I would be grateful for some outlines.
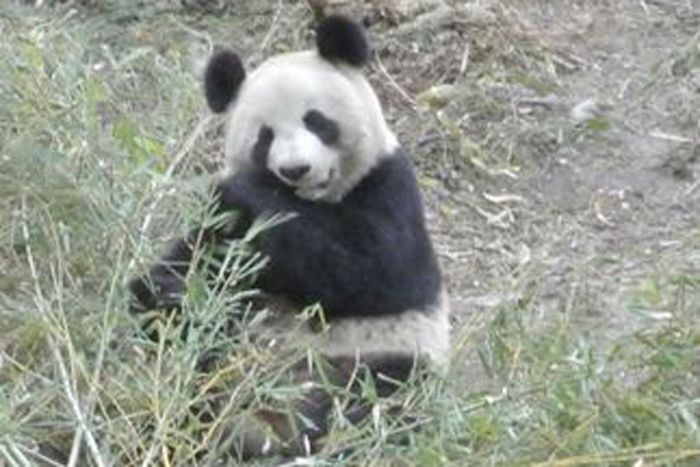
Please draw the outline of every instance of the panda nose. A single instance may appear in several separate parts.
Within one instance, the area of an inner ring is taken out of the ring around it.
[[[307,164],[304,165],[299,165],[295,166],[283,167],[279,169],[279,173],[286,179],[292,182],[298,181],[311,170],[311,166]]]

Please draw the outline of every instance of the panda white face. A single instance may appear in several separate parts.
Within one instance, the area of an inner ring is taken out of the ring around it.
[[[225,147],[226,166],[229,175],[249,166],[263,167],[271,172],[303,198],[314,201],[338,202],[383,158],[394,152],[398,146],[396,139],[386,124],[378,99],[361,71],[361,66],[369,61],[370,49],[361,27],[348,19],[340,17],[327,17],[316,29],[316,50],[281,54],[267,60],[248,77],[238,56],[230,50],[220,51],[210,59],[205,76],[205,93],[210,107],[215,113],[228,112]]]
[[[226,162],[230,173],[252,164],[265,167],[286,184],[294,188],[299,196],[308,200],[334,202],[340,200],[372,167],[382,155],[388,155],[396,146],[396,140],[385,123],[378,100],[367,81],[357,69],[341,64],[333,64],[324,59],[314,50],[280,55],[267,60],[242,83],[229,115],[225,147]]]
[[[339,128],[337,123],[316,110],[308,110],[303,117],[304,127],[268,123],[269,119],[262,123],[255,142],[249,152],[253,163],[270,171],[286,184],[294,188],[300,197],[311,200],[323,198],[334,185],[339,175],[340,156],[339,151]],[[229,166],[238,166],[236,157],[228,157]]]

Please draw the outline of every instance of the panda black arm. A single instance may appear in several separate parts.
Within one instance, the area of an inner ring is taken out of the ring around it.
[[[222,184],[220,194],[223,205],[243,207],[257,216],[263,212],[292,211],[298,213],[296,217],[263,233],[257,243],[258,248],[270,258],[270,263],[259,279],[258,286],[265,291],[284,295],[302,304],[321,303],[329,317],[390,314],[414,308],[422,308],[435,302],[440,286],[440,275],[424,222],[421,202],[416,182],[409,163],[402,155],[395,155],[381,162],[340,204],[315,203],[298,199],[293,192],[264,174],[258,178],[238,175]]]
[[[164,255],[150,269],[148,273],[131,279],[128,284],[128,288],[131,295],[130,312],[136,313],[160,309],[179,309],[185,286],[185,279],[193,259],[195,249],[197,245],[215,244],[227,239],[241,238],[251,223],[251,219],[242,215],[234,224],[226,226],[227,230],[221,227],[202,227],[194,229],[185,237],[174,240]]]

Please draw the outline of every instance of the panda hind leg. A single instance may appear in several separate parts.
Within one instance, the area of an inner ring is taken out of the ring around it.
[[[392,355],[370,358],[358,364],[354,358],[341,358],[321,359],[323,363],[315,362],[311,368],[306,360],[299,362],[291,371],[291,384],[309,388],[301,396],[291,400],[285,408],[259,409],[245,418],[233,419],[231,426],[236,426],[235,436],[229,436],[227,448],[233,457],[243,460],[269,456],[288,457],[310,455],[322,449],[324,440],[330,429],[332,412],[334,405],[334,396],[327,388],[336,388],[343,393],[345,388],[350,388],[349,400],[343,411],[343,417],[353,425],[361,424],[372,413],[372,404],[362,399],[362,380],[369,373],[373,379],[378,396],[387,398],[414,374],[417,360],[412,356]],[[389,413],[393,416],[404,418],[399,408],[390,408]],[[342,457],[349,453],[345,448],[331,455]]]
[[[258,409],[250,413],[238,415],[229,420],[220,437],[219,445],[233,460],[246,461],[270,456],[291,457],[309,455],[318,451],[319,441],[327,432],[327,419],[331,409],[332,399],[325,391],[313,390],[292,401],[289,408]]]
[[[338,388],[342,397],[346,398],[342,414],[343,418],[354,426],[366,421],[372,411],[372,404],[362,397],[362,382],[371,376],[378,396],[383,399],[393,394],[414,375],[418,362],[413,355],[388,354],[368,357],[359,362],[353,357],[340,357],[321,359],[321,363],[310,369],[306,361],[298,363],[294,373],[295,383],[303,385],[307,384],[313,387],[295,402],[287,418],[277,418],[275,431],[287,440],[287,445],[296,450],[295,454],[306,454],[317,451],[323,447],[323,440],[330,430],[332,422],[331,417],[334,406],[334,396],[323,387]],[[393,417],[404,418],[400,408],[391,407],[388,413]],[[344,390],[349,388],[349,393]]]

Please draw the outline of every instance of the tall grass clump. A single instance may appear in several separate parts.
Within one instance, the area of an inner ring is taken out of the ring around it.
[[[9,465],[27,465],[52,459],[76,465],[146,462],[162,457],[165,447],[176,450],[187,435],[177,431],[202,382],[195,380],[193,361],[204,348],[194,337],[171,346],[143,341],[126,310],[125,278],[143,271],[163,243],[159,239],[183,234],[189,223],[206,215],[206,186],[195,177],[175,177],[179,162],[187,158],[202,127],[201,99],[186,47],[195,41],[175,17],[151,16],[145,22],[124,21],[123,13],[90,14],[86,11],[58,7],[39,16],[30,8],[4,6],[1,13],[3,42],[0,46],[0,197],[3,222],[0,233],[0,291],[1,361],[0,446]],[[260,264],[246,262],[235,272],[244,277]]]
[[[183,320],[163,318],[158,340],[147,340],[127,308],[126,279],[144,272],[170,238],[185,234],[193,224],[218,221],[208,216],[204,152],[216,153],[216,124],[205,111],[196,69],[211,48],[208,26],[245,21],[243,17],[189,17],[187,11],[154,3],[99,2],[92,8],[57,4],[37,9],[23,2],[4,2],[0,8],[0,329],[0,464],[11,466],[48,465],[231,465],[214,441],[223,426],[248,414],[264,401],[283,400],[299,388],[287,387],[279,377],[295,356],[280,356],[246,338],[263,316],[248,304],[248,281],[265,263],[247,249],[246,239],[230,246],[225,259],[231,272],[226,287],[212,291],[197,273],[190,275],[183,311],[193,324],[183,338]],[[444,377],[412,381],[390,400],[377,401],[368,382],[362,394],[375,405],[367,422],[354,428],[339,420],[320,454],[303,462],[311,464],[390,465],[696,465],[700,460],[700,273],[672,270],[631,296],[626,311],[648,317],[648,325],[603,345],[564,310],[544,328],[528,324],[541,305],[532,299],[503,304],[487,320],[486,330],[470,333],[458,328],[454,334],[478,337],[456,340],[452,371]],[[459,355],[466,349],[478,350],[488,391],[476,392],[474,381],[464,377]],[[209,372],[197,371],[202,357],[216,354],[221,362]],[[688,252],[700,251],[697,230],[686,237]],[[398,405],[406,416],[397,420],[386,414]],[[237,333],[227,333],[232,315],[239,327]],[[263,221],[249,235],[274,226]],[[193,415],[211,409],[208,419]]]

